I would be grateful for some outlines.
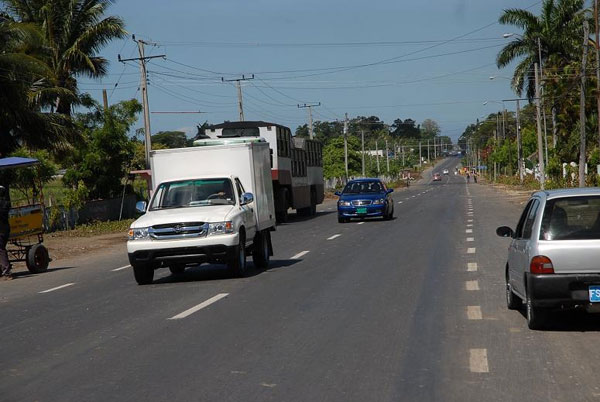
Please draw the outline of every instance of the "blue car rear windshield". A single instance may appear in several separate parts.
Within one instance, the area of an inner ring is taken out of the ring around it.
[[[384,188],[381,182],[377,181],[363,181],[359,182],[349,182],[345,187],[343,191],[344,194],[352,194],[373,193],[379,193],[384,191]]]

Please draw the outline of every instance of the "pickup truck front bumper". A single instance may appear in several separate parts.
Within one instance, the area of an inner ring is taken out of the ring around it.
[[[594,285],[600,285],[600,274],[546,274],[538,275],[526,273],[527,287],[527,291],[533,305],[537,307],[556,308],[561,307],[566,308],[570,308],[578,306],[586,306],[590,304],[589,297],[589,286]]]
[[[237,233],[228,235],[221,235],[199,239],[163,240],[138,240],[128,241],[127,245],[129,261],[132,266],[138,266],[143,265],[152,266],[156,268],[172,264],[205,263],[226,263],[239,243],[239,238]]]

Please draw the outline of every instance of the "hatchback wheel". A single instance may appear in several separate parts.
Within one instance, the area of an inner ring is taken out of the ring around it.
[[[522,301],[512,290],[512,289],[511,285],[507,283],[506,286],[506,292],[507,308],[511,310],[518,310],[522,305]]]
[[[546,311],[538,307],[533,306],[531,298],[527,295],[526,306],[526,314],[527,322],[529,329],[535,330],[542,329],[545,321],[546,315]]]

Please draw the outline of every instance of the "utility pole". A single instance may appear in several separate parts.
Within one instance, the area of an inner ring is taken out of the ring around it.
[[[406,166],[405,165],[405,161],[404,146],[401,146],[402,162],[402,167]]]
[[[361,129],[361,134],[362,152],[362,177],[364,177],[366,176],[365,169],[365,160],[364,135],[364,129]]]
[[[435,136],[433,138],[433,144],[434,156],[434,160],[438,159],[437,158],[437,152]]]
[[[135,35],[132,35],[132,39],[138,44],[139,57],[137,58],[121,59],[120,55],[118,55],[118,60],[124,63],[128,61],[139,61],[141,77],[141,87],[143,108],[145,140],[145,159],[146,169],[150,169],[150,162],[149,160],[151,148],[151,134],[147,84],[147,77],[146,64],[147,60],[155,58],[165,58],[165,55],[147,56],[144,55],[144,45],[150,44],[152,43],[141,40],[136,40]]]
[[[585,124],[586,120],[585,111],[585,96],[586,74],[586,68],[588,47],[589,35],[589,25],[587,21],[584,21],[584,33],[581,78],[580,110],[580,145],[579,168],[579,187],[585,187],[585,175],[586,153],[586,139]]]
[[[542,110],[543,122],[544,141],[545,147],[545,163],[547,166],[548,160],[548,152],[547,131],[546,116],[545,105],[541,105]],[[544,87],[543,72],[541,46],[541,40],[539,37],[537,38],[538,48],[539,65],[540,73],[540,84],[541,88],[540,92],[543,99]],[[544,100],[542,99],[539,101],[541,102]]]
[[[103,89],[102,92],[103,97],[103,101],[104,113],[105,111],[105,114],[108,109],[108,98],[106,89]]]
[[[378,147],[378,142],[376,139],[376,160],[377,172],[379,175],[380,171],[379,152]]]
[[[430,161],[430,140],[427,140],[427,157],[429,163]]]
[[[540,181],[541,189],[544,190],[545,186],[544,159],[543,149],[542,132],[541,120],[540,99],[540,89],[539,78],[538,63],[534,63],[535,75],[535,82],[536,104],[536,112],[537,134],[538,155],[538,159],[540,175]]]
[[[419,166],[422,167],[422,154],[421,141],[419,141]]]
[[[344,148],[345,166],[346,182],[347,184],[349,178],[348,161],[348,146],[347,142],[348,124],[348,116],[346,112],[345,114],[344,127],[343,129],[344,133]],[[312,134],[311,137],[312,139]]]
[[[516,101],[516,122],[517,126],[516,128],[517,132],[518,162],[518,166],[520,182],[522,185],[524,178],[523,173],[523,161],[521,137],[520,128],[520,103],[518,98]]]
[[[595,29],[595,50],[596,62],[597,96],[597,104],[598,116],[600,116],[600,43],[599,45],[600,35],[599,19],[598,12],[600,11],[598,7],[598,0],[594,0],[594,7]],[[600,148],[600,124],[598,124],[598,143]]]
[[[389,174],[390,167],[389,164],[389,152],[388,145],[388,141],[386,138],[385,143],[386,150],[387,164],[387,173]]]
[[[243,102],[241,83],[241,81],[245,81],[254,79],[254,74],[251,74],[250,78],[242,74],[241,78],[231,79],[225,79],[223,76],[221,79],[222,82],[235,82],[236,87],[237,91],[238,101],[238,105],[239,121],[244,121]]]
[[[309,127],[309,138],[312,139],[314,138],[313,129],[312,108],[315,107],[321,106],[320,102],[316,103],[308,104],[304,103],[303,105],[297,104],[298,108],[306,108],[308,109]]]

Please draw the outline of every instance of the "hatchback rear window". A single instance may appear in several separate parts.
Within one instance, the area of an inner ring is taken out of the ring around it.
[[[600,239],[600,196],[583,196],[579,197],[568,197],[549,200],[546,204],[544,211],[540,233],[540,240],[573,240]]]

